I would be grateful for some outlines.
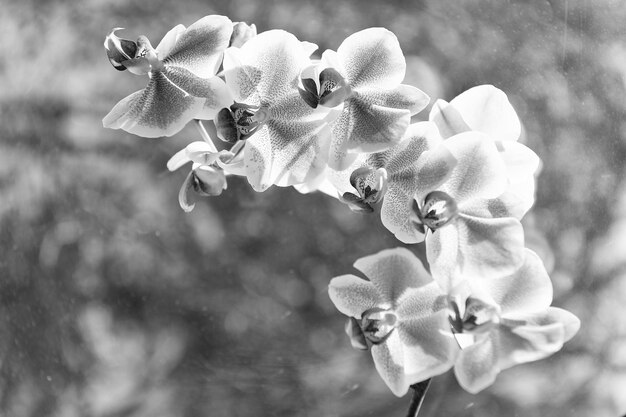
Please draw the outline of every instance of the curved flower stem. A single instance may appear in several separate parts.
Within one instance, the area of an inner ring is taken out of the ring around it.
[[[426,394],[431,382],[431,378],[426,380],[412,385],[410,387],[414,390],[413,394],[407,415],[407,417],[417,417]]]
[[[209,133],[200,119],[194,119],[196,125],[203,140],[212,148],[211,151],[217,153],[217,149],[214,144],[212,137],[216,137],[216,131],[214,125],[210,123],[210,128],[211,132]]]

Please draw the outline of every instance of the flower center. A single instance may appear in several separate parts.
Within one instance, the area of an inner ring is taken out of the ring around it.
[[[360,212],[373,212],[372,204],[378,203],[383,197],[386,192],[388,183],[387,180],[387,172],[385,168],[381,167],[377,169],[368,166],[355,169],[350,176],[350,182],[358,194],[346,192],[341,197],[342,201],[347,204],[353,211]]]
[[[350,86],[342,75],[336,70],[332,68],[325,68],[317,75],[319,69],[319,65],[314,65],[302,71],[300,78],[300,84],[299,91],[301,96],[310,107],[315,108],[319,105],[330,108],[335,107],[342,103],[351,96],[352,92]]]
[[[269,110],[265,107],[257,107],[248,105],[241,103],[235,103],[228,108],[223,108],[218,114],[216,120],[216,126],[219,137],[223,140],[230,143],[234,143],[241,140],[245,140],[256,132],[270,117]]]
[[[432,232],[446,225],[455,219],[458,214],[458,207],[454,199],[446,193],[441,191],[433,191],[427,195],[421,208],[415,203],[413,207],[413,213],[417,218],[413,221],[423,230],[424,226],[428,227]]]
[[[450,310],[449,321],[452,327],[454,333],[469,333],[474,335],[488,332],[494,326],[500,322],[500,314],[499,307],[495,305],[487,303],[477,298],[470,296],[465,300],[465,305],[461,307],[456,299],[450,298],[448,302]]]
[[[377,307],[364,311],[360,320],[353,317],[350,318],[346,326],[346,330],[351,340],[352,346],[361,350],[368,350],[370,345],[375,345],[383,343],[391,334],[395,328],[398,320],[396,314],[390,310]]]

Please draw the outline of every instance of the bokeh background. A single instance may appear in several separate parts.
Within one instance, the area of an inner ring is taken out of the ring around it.
[[[506,370],[492,387],[476,396],[463,392],[450,374],[435,378],[421,416],[616,416],[626,413],[626,98],[626,4],[618,0],[446,0],[396,1],[184,0],[1,0],[0,5],[0,415],[8,417],[335,416],[403,416],[410,398],[395,398],[377,376],[368,353],[352,350],[343,332],[344,319],[327,298],[328,279],[351,271],[355,259],[398,244],[377,220],[352,213],[339,202],[321,194],[301,195],[291,188],[255,193],[243,180],[234,179],[221,197],[202,200],[191,214],[182,213],[176,198],[186,172],[168,173],[164,164],[173,153],[198,137],[190,127],[170,139],[152,140],[102,128],[101,119],[117,101],[145,85],[146,79],[112,69],[101,45],[111,27],[125,27],[128,39],[144,33],[156,44],[174,24],[190,24],[206,14],[225,14],[235,21],[255,23],[260,31],[281,27],[321,47],[335,49],[348,34],[372,26],[384,26],[396,33],[409,63],[406,81],[439,98],[450,99],[471,86],[490,83],[506,91],[524,124],[524,141],[543,158],[535,206],[525,220],[527,245],[538,251],[550,270],[555,289],[554,304],[574,312],[583,321],[581,331],[561,352],[548,359]]]

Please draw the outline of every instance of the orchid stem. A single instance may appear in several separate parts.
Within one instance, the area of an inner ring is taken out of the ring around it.
[[[421,408],[424,399],[431,382],[431,378],[426,380],[412,385],[410,387],[414,390],[413,394],[407,415],[407,417],[417,417]]]
[[[212,139],[217,136],[217,132],[215,128],[213,123],[211,123],[209,128],[210,130],[210,134],[207,130],[201,120],[195,118],[196,125],[203,140],[211,147],[211,151],[216,153],[218,152]]]

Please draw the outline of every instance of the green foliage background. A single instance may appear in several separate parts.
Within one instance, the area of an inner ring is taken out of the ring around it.
[[[620,0],[499,0],[347,1],[229,0],[180,2],[125,0],[3,0],[0,9],[0,415],[9,417],[44,416],[144,417],[197,416],[403,416],[409,399],[396,399],[377,376],[368,354],[352,350],[343,332],[343,320],[326,296],[329,278],[352,271],[351,264],[358,258],[399,244],[377,221],[351,213],[344,205],[323,195],[300,195],[295,190],[274,188],[258,195],[241,179],[232,180],[224,196],[201,201],[191,215],[181,212],[176,195],[185,173],[168,173],[164,164],[173,153],[198,137],[190,127],[168,140],[147,139],[101,128],[101,119],[117,101],[145,85],[146,79],[115,71],[107,61],[101,42],[112,27],[125,27],[128,39],[144,33],[155,43],[176,23],[190,24],[208,13],[256,24],[260,31],[281,27],[324,48],[336,48],[347,35],[370,26],[384,26],[396,33],[408,60],[407,82],[423,89],[434,98],[450,99],[471,86],[490,82],[508,93],[524,124],[524,140],[545,163],[538,179],[537,204],[525,220],[527,245],[539,253],[551,271],[555,289],[555,305],[569,309],[582,319],[582,330],[562,351],[549,359],[504,371],[492,388],[475,396],[462,392],[450,374],[435,378],[424,407],[423,416],[614,416],[626,412],[626,202],[624,184],[626,153],[626,6]]]

